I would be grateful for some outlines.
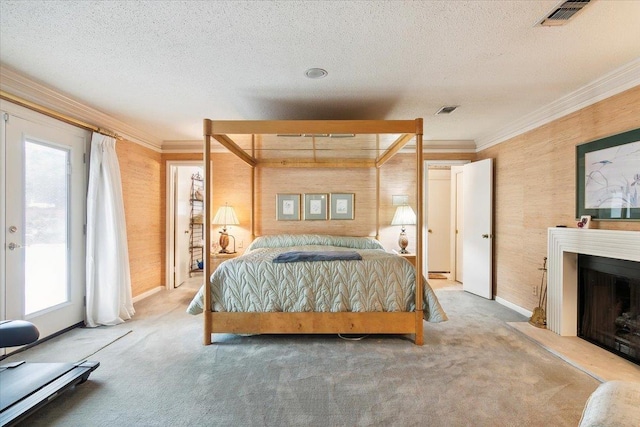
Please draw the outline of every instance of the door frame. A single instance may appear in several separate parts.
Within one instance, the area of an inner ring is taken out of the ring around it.
[[[3,274],[0,274],[0,294],[4,300],[6,293],[6,234],[3,230],[6,230],[6,189],[5,185],[6,145],[6,120],[3,112],[0,121],[0,164],[3,170],[0,174],[0,226],[3,231],[0,236],[0,270]],[[5,305],[3,302],[0,306],[0,320],[6,319],[6,312]],[[0,101],[0,111],[5,111],[5,104]],[[4,349],[0,349],[0,355],[5,354]]]
[[[39,126],[44,126],[71,133],[84,139],[84,161],[82,165],[84,178],[83,185],[83,191],[84,197],[82,211],[82,223],[86,226],[87,201],[86,196],[89,174],[89,163],[88,158],[90,151],[91,131],[62,121],[6,100],[0,98],[0,131],[2,135],[0,139],[0,164],[2,168],[0,175],[0,217],[0,225],[3,231],[0,235],[0,279],[0,293],[3,301],[7,291],[6,272],[7,242],[5,230],[7,226],[6,215],[7,206],[6,201],[7,196],[6,189],[6,137],[7,125],[4,113],[14,116]],[[0,307],[0,320],[7,319],[7,312],[4,302]],[[86,235],[82,236],[82,262],[86,256]],[[81,278],[83,284],[83,295],[86,294],[85,286],[86,279],[83,274]],[[5,354],[0,348],[0,355]],[[83,264],[83,272],[85,269]]]
[[[428,182],[429,184],[428,170],[429,166],[461,166],[472,162],[469,160],[424,160],[423,162],[424,170],[427,172],[423,174],[423,225],[422,234],[423,238],[422,259],[423,271],[428,273],[429,270],[428,265]],[[455,266],[455,233],[454,227],[451,227],[450,234],[451,248],[454,248],[450,253],[450,257],[454,257],[450,261],[451,266]],[[451,203],[451,216],[455,219],[456,210],[453,207],[457,207],[455,203]],[[453,191],[450,197],[453,201],[456,195]]]
[[[462,252],[459,248],[459,243],[463,239],[464,230],[459,220],[460,210],[464,216],[464,205],[461,210],[459,207],[460,196],[462,192],[458,193],[458,183],[462,188],[462,183],[457,181],[463,173],[463,166],[459,165],[456,165],[451,167],[451,207],[452,215],[451,220],[453,225],[451,231],[451,254],[452,266],[451,279],[456,281],[462,283],[464,279],[462,273],[458,274],[461,269]]]
[[[175,200],[176,196],[175,191],[175,176],[174,172],[177,167],[184,166],[200,166],[204,169],[204,164],[202,160],[167,160],[165,165],[166,175],[166,242],[165,277],[166,289],[169,290],[175,289],[175,278],[173,261],[175,256]]]

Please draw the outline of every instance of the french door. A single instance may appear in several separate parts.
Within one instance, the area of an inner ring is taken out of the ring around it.
[[[2,156],[2,245],[2,319],[25,319],[35,324],[43,338],[81,322],[84,318],[85,272],[85,238],[84,234],[86,195],[86,167],[84,160],[90,133],[10,104],[3,104],[0,152]]]

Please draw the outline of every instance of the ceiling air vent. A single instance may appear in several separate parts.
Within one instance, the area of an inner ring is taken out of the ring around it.
[[[434,114],[438,115],[445,114],[449,114],[451,113],[459,107],[457,106],[443,106]]]
[[[564,1],[553,9],[551,13],[550,13],[540,21],[539,25],[546,26],[557,26],[565,24],[586,6],[596,0],[573,0],[571,1]]]

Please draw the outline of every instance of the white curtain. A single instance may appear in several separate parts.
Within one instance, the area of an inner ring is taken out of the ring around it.
[[[87,203],[86,311],[86,323],[89,327],[118,324],[130,319],[135,312],[133,308],[125,216],[119,165],[115,149],[115,139],[98,133],[92,135]]]

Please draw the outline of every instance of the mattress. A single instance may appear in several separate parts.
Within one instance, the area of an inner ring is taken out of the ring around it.
[[[250,245],[242,256],[222,262],[211,277],[212,310],[218,312],[406,312],[415,310],[415,293],[416,273],[414,268],[407,260],[394,254],[387,253],[379,242],[372,238],[314,235],[280,235],[259,237]],[[307,252],[338,253],[342,251],[359,253],[361,259],[299,261],[295,262],[274,262],[274,258],[293,252]],[[446,316],[435,294],[423,277],[423,308],[425,320],[435,322],[446,320]],[[192,300],[187,310],[190,314],[203,313],[204,285]]]

